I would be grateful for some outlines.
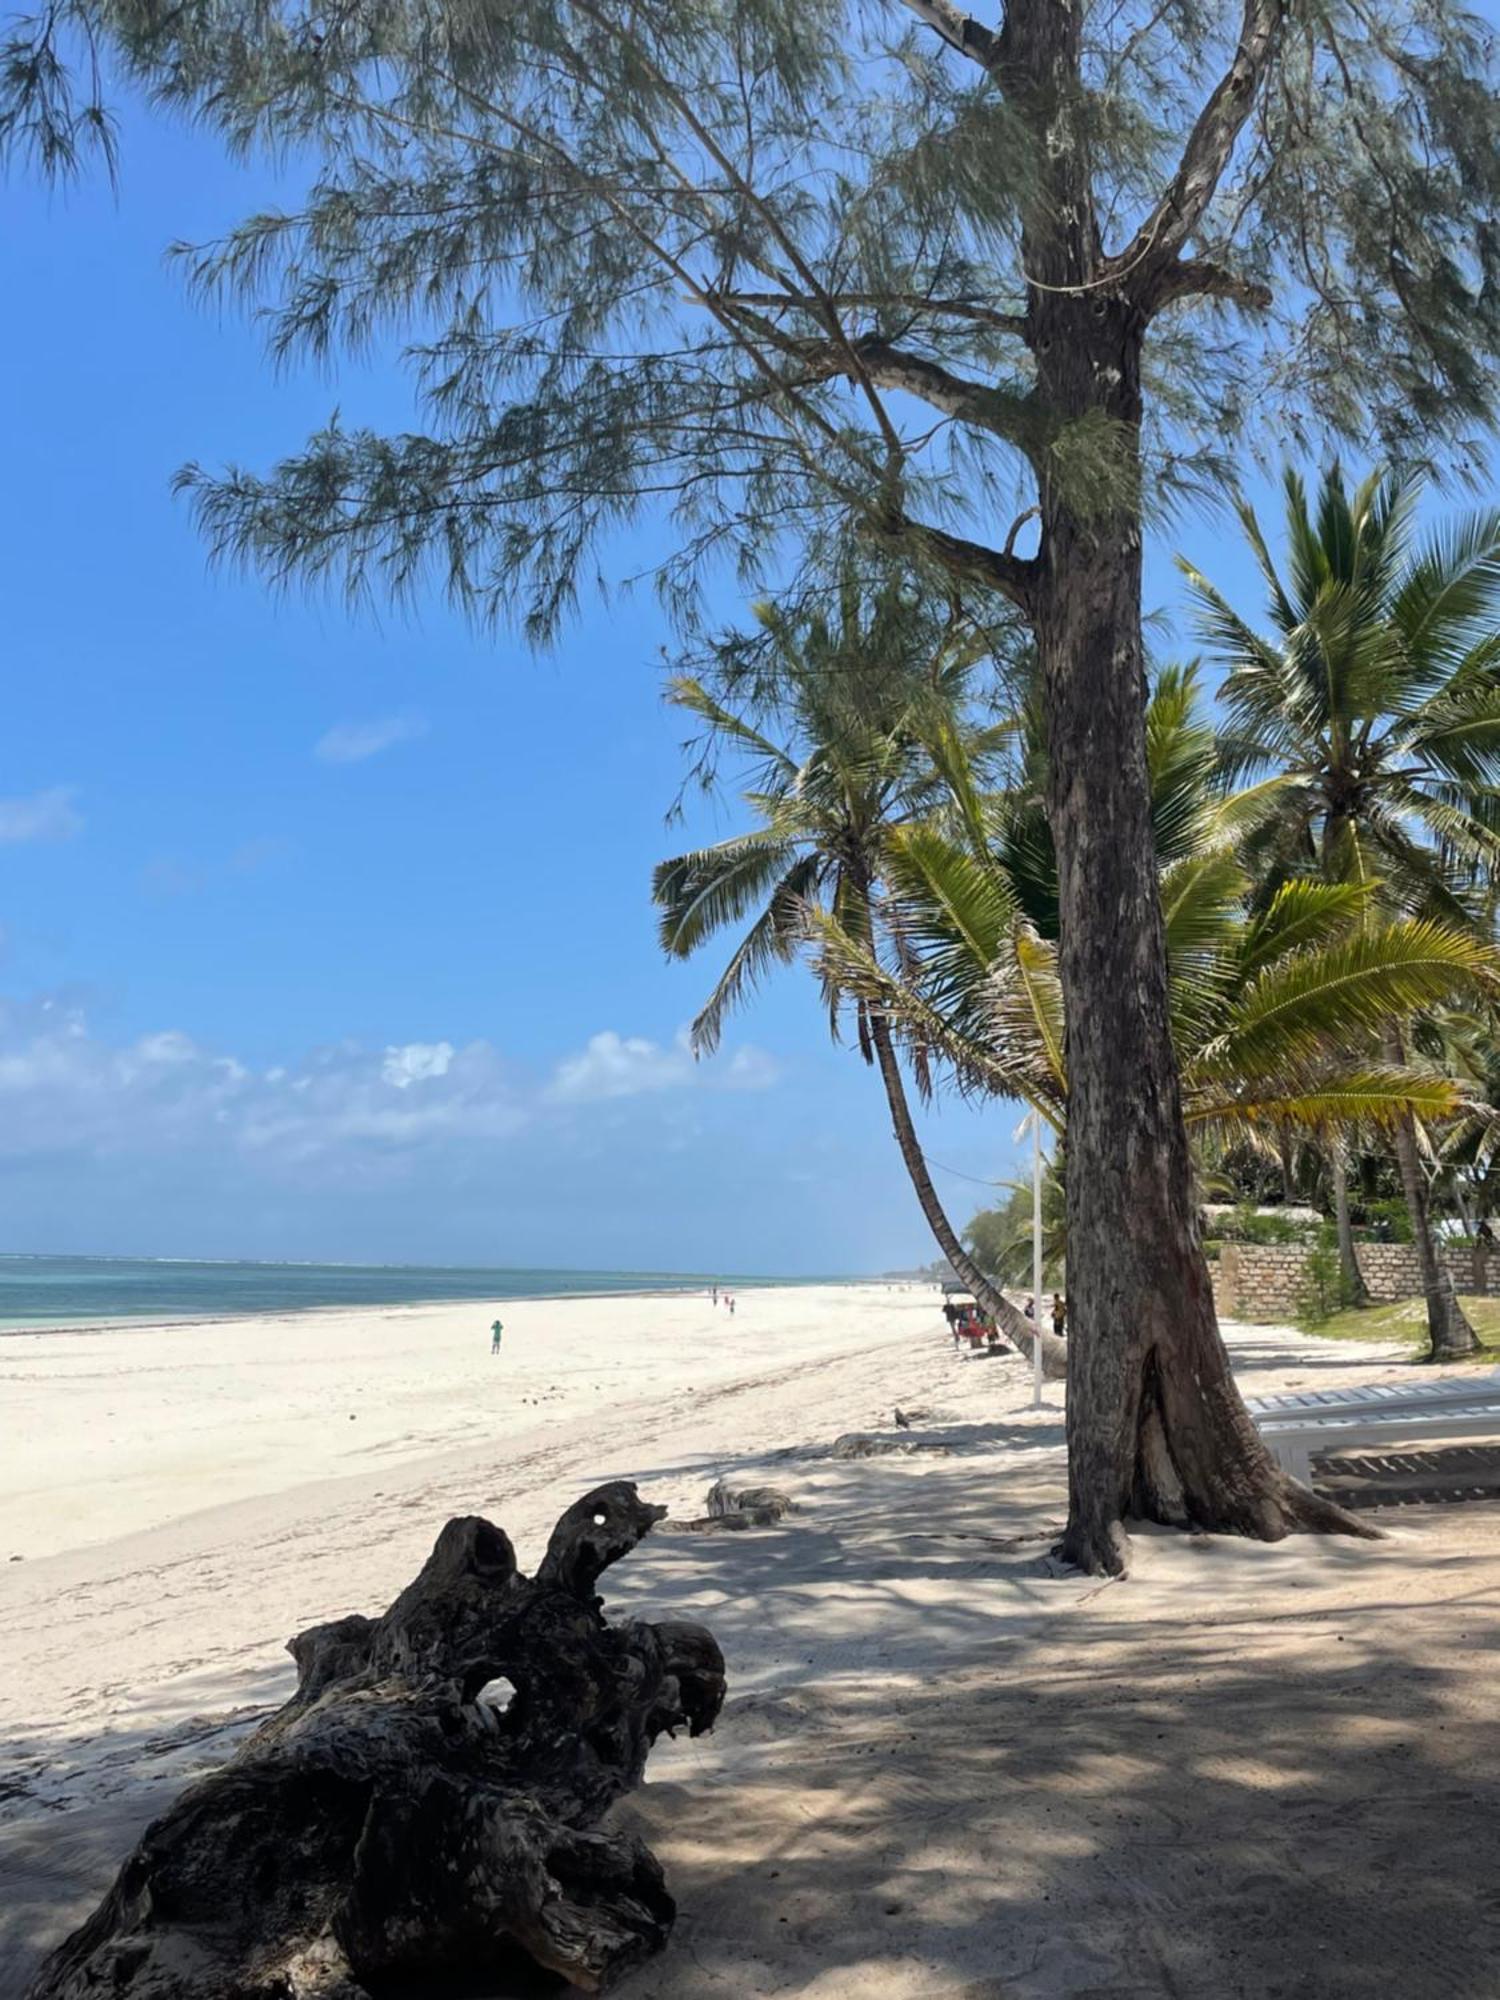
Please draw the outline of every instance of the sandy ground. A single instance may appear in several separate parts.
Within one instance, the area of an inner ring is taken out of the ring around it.
[[[775,1481],[801,1508],[780,1527],[717,1539],[659,1533],[605,1582],[617,1607],[709,1622],[729,1657],[732,1697],[712,1738],[660,1748],[648,1787],[622,1810],[657,1846],[683,1909],[671,1950],[626,1989],[648,2000],[774,1995],[1011,2000],[1375,2000],[1493,2000],[1500,1991],[1500,1899],[1495,1895],[1500,1506],[1402,1508],[1381,1543],[1299,1540],[1276,1548],[1155,1533],[1138,1537],[1132,1579],[1108,1586],[1059,1571],[1046,1554],[1064,1496],[1060,1392],[1033,1413],[1023,1364],[956,1358],[930,1295],[854,1287],[742,1294],[733,1326],[705,1300],[575,1302],[505,1308],[507,1352],[490,1361],[486,1309],[444,1307],[1,1343],[0,1551],[26,1557],[0,1567],[0,1997],[13,2000],[38,1949],[87,1910],[140,1826],[184,1778],[213,1764],[290,1685],[284,1637],[312,1620],[383,1605],[416,1569],[446,1515],[479,1510],[505,1523],[529,1567],[560,1507],[600,1477],[629,1476],[682,1517],[720,1474]],[[1402,1365],[1392,1351],[1230,1329],[1247,1392],[1390,1377]],[[927,1409],[908,1454],[847,1461],[827,1455],[840,1432],[893,1430],[894,1405]]]

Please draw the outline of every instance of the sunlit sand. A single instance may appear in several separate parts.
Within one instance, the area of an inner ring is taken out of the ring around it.
[[[648,1833],[682,1906],[673,1946],[626,1989],[657,2000],[772,1994],[1082,2000],[1086,1996],[1372,1995],[1397,1978],[1408,1992],[1476,1999],[1496,1795],[1492,1656],[1500,1599],[1500,1507],[1403,1509],[1381,1544],[1305,1541],[1274,1547],[1153,1533],[1138,1535],[1133,1579],[1108,1586],[1057,1570],[1047,1552],[1064,1507],[1061,1393],[1050,1384],[1037,1412],[1023,1362],[956,1357],[932,1292],[869,1285],[740,1293],[734,1318],[705,1298],[505,1303],[502,1355],[489,1354],[490,1306],[414,1308],[0,1342],[7,1434],[0,1474],[0,1557],[5,1660],[0,1993],[16,1990],[28,1953],[85,1913],[143,1823],[184,1777],[218,1760],[292,1683],[285,1637],[316,1619],[381,1607],[415,1570],[448,1515],[480,1511],[505,1524],[529,1567],[555,1514],[588,1483],[625,1475],[686,1520],[718,1476],[782,1487],[799,1510],[776,1527],[711,1537],[662,1529],[619,1571],[617,1608],[700,1617],[728,1655],[731,1699],[713,1737],[658,1747],[646,1789],[618,1810]],[[1236,1328],[1235,1359],[1250,1393],[1374,1378],[1397,1367],[1393,1351]],[[902,1449],[842,1458],[830,1448],[853,1432]]]

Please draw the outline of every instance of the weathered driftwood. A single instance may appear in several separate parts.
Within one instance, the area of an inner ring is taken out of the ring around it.
[[[949,1455],[949,1447],[941,1441],[903,1435],[895,1437],[879,1433],[846,1433],[837,1438],[827,1451],[829,1457],[841,1460],[859,1459],[887,1455],[913,1455],[919,1453],[931,1456]]]
[[[47,1962],[31,1991],[40,2000],[372,2000],[535,1991],[538,1965],[588,1991],[601,1991],[665,1943],[676,1913],[658,1862],[638,1838],[587,1830],[640,1778],[652,1743],[663,1730],[710,1728],[724,1700],[724,1662],[715,1640],[696,1624],[605,1623],[594,1588],[603,1569],[630,1551],[664,1513],[622,1481],[593,1490],[562,1514],[534,1580],[522,1576],[505,1532],[479,1517],[449,1520],[423,1570],[380,1619],[354,1616],[306,1630],[289,1643],[300,1674],[297,1692],[221,1769],[190,1788],[146,1833],[97,1911]]]
[[[742,1531],[754,1527],[772,1526],[798,1510],[790,1497],[778,1489],[767,1487],[734,1489],[722,1478],[710,1488],[706,1497],[706,1514],[699,1518],[673,1521],[674,1531],[701,1534]]]

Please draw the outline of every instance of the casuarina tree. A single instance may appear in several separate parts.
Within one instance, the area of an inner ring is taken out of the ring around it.
[[[1194,1524],[1273,1538],[1307,1521],[1305,1495],[1279,1477],[1233,1390],[1196,1229],[1168,1006],[1142,729],[1141,551],[1149,511],[1211,472],[1242,421],[1384,435],[1391,452],[1468,452],[1489,419],[1500,336],[1500,130],[1485,30],[1447,0],[1013,1],[972,15],[950,0],[382,0],[59,0],[13,29],[0,66],[6,137],[66,166],[95,133],[92,51],[246,149],[268,145],[314,173],[295,212],[258,216],[190,260],[203,289],[244,291],[264,308],[277,355],[404,338],[428,405],[421,429],[386,437],[335,423],[271,472],[186,475],[213,545],[280,576],[336,579],[350,589],[414,589],[432,569],[475,612],[515,613],[536,637],[553,633],[612,531],[655,510],[672,524],[660,582],[687,620],[716,554],[781,587],[851,527],[976,605],[1002,597],[1030,623],[1040,658],[1049,744],[1048,806],[1059,859],[1069,1105],[1070,1501],[1063,1553],[1094,1571],[1123,1567],[1126,1519],[1170,1487]],[[69,70],[69,30],[94,44]]]

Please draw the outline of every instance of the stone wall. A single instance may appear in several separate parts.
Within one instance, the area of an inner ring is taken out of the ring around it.
[[[1383,1301],[1420,1295],[1421,1289],[1418,1262],[1414,1245],[1395,1243],[1357,1244],[1356,1253],[1364,1280],[1372,1299]],[[1500,1253],[1482,1244],[1457,1243],[1445,1246],[1442,1253],[1455,1289],[1461,1293],[1487,1295],[1500,1291]]]
[[[1302,1246],[1225,1243],[1213,1268],[1216,1311],[1223,1317],[1251,1321],[1285,1321],[1296,1316],[1305,1285],[1307,1254]]]
[[[1307,1281],[1307,1250],[1301,1246],[1224,1243],[1213,1270],[1216,1308],[1222,1317],[1271,1322],[1295,1319]],[[1357,1243],[1356,1256],[1372,1301],[1381,1302],[1420,1296],[1421,1287],[1415,1246],[1399,1243]],[[1449,1245],[1442,1251],[1455,1287],[1460,1293],[1486,1295],[1500,1291],[1500,1252],[1490,1252],[1484,1245]]]

